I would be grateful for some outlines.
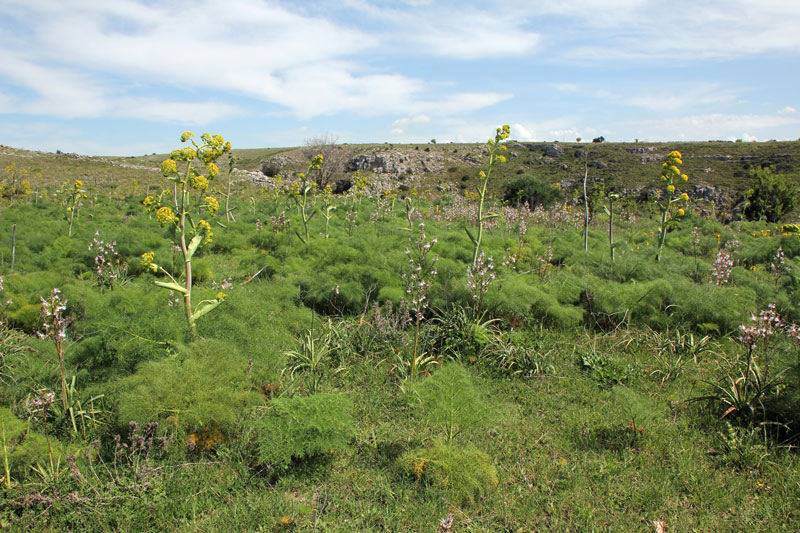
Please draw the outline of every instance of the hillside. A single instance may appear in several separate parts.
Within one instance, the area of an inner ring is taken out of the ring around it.
[[[714,202],[719,206],[731,209],[748,187],[748,170],[753,166],[774,165],[777,171],[800,183],[800,142],[734,143],[730,142],[658,143],[523,143],[511,141],[509,145],[508,163],[497,168],[490,185],[497,191],[505,181],[520,175],[531,175],[561,187],[567,198],[577,196],[584,171],[584,154],[589,166],[589,180],[629,195],[641,196],[642,192],[658,184],[660,164],[669,152],[676,149],[683,153],[684,169],[691,177],[690,197]],[[346,180],[356,169],[372,180],[384,181],[391,188],[402,185],[427,190],[463,190],[472,188],[478,168],[485,163],[485,150],[481,144],[420,144],[403,145],[385,144],[336,145],[335,180]],[[114,188],[133,181],[149,187],[150,177],[156,177],[164,153],[137,157],[94,157],[75,154],[36,152],[0,146],[0,166],[15,164],[18,171],[25,170],[44,186],[75,178],[84,179],[89,186]],[[262,186],[272,181],[263,172],[288,176],[305,169],[311,151],[307,147],[233,150],[238,176]]]

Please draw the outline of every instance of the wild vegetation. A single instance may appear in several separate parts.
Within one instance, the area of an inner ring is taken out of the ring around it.
[[[460,150],[476,161],[425,179],[392,180],[368,169],[325,171],[326,157],[304,153],[257,183],[234,170],[260,168],[264,152],[232,150],[219,135],[182,135],[183,149],[123,162],[3,149],[2,161],[14,159],[0,188],[0,443],[2,491],[0,526],[10,530],[380,531],[797,530],[800,523],[800,360],[800,225],[793,224],[795,174],[752,159],[736,190],[744,201],[726,206],[697,192],[706,145],[669,145],[648,152],[646,169],[585,167],[591,178],[586,198],[570,184],[553,187],[559,152],[522,167],[534,150],[511,140],[513,132],[502,126],[484,146],[431,144],[413,152],[448,154]],[[599,143],[570,147],[609,160],[619,147]],[[583,161],[567,172],[583,177]]]

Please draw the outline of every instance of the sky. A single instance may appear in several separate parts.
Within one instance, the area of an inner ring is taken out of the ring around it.
[[[137,155],[167,152],[179,146],[182,131],[221,134],[237,148],[300,146],[310,139],[326,135],[344,143],[480,142],[490,138],[499,124],[511,125],[511,138],[521,141],[572,141],[603,136],[609,141],[674,141],[799,139],[800,127],[800,0],[505,0],[501,2],[462,0],[225,0],[0,0],[0,143],[18,148],[100,155]]]

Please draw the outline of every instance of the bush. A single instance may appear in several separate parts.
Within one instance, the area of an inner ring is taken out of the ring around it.
[[[283,398],[273,400],[270,405],[272,413],[254,423],[254,429],[257,440],[256,458],[260,464],[269,466],[279,472],[286,470],[293,461],[300,461],[347,448],[350,439],[355,433],[352,417],[353,402],[344,395],[326,393],[305,397]]]
[[[197,432],[210,429],[223,430],[234,423],[238,414],[244,407],[258,403],[260,396],[251,387],[248,374],[248,361],[240,357],[232,346],[218,341],[202,340],[185,347],[176,355],[143,364],[137,373],[120,381],[118,419],[121,425],[133,420],[142,425],[150,421],[170,422],[161,426],[174,427],[182,433]]]
[[[38,463],[44,465],[49,459],[49,452],[47,440],[43,435],[30,431],[30,424],[16,418],[10,410],[4,407],[0,407],[0,455],[4,455],[3,446],[7,451],[7,456],[9,469],[13,477],[23,477],[30,472],[30,468]],[[51,439],[51,445],[56,456],[60,456],[63,450],[58,442]],[[0,475],[5,475],[3,464],[4,456],[0,460]]]
[[[552,186],[530,176],[523,176],[507,183],[503,187],[503,199],[511,205],[518,206],[523,203],[527,202],[531,210],[537,206],[547,207],[556,201],[560,196],[560,191]]]
[[[396,463],[398,468],[403,472],[426,484],[443,490],[451,500],[460,504],[473,504],[477,498],[487,495],[499,483],[496,470],[489,455],[472,446],[463,448],[446,444],[439,441],[429,448],[417,448],[406,452],[399,457]]]
[[[428,379],[408,387],[414,402],[419,408],[422,415],[431,426],[441,430],[446,440],[451,440],[460,433],[466,430],[476,430],[488,420],[489,412],[487,404],[479,390],[474,385],[468,372],[459,363],[448,363]]]
[[[748,220],[756,220],[765,219],[770,223],[779,222],[798,205],[798,195],[795,187],[785,176],[773,174],[774,167],[766,167],[764,168],[754,168],[750,170],[751,188],[747,194],[747,204],[744,213]]]

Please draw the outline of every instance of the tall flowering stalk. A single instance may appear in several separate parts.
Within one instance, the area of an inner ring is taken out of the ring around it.
[[[148,211],[155,211],[156,220],[163,226],[171,225],[178,234],[180,251],[184,261],[184,281],[183,286],[167,271],[153,262],[154,254],[150,251],[142,255],[141,265],[155,273],[161,272],[170,278],[169,282],[155,281],[157,286],[182,294],[187,321],[193,336],[196,330],[195,322],[201,316],[216,308],[226,296],[220,292],[215,299],[201,301],[194,310],[191,302],[192,280],[191,258],[200,246],[210,243],[213,236],[210,225],[204,218],[195,222],[190,211],[204,212],[214,217],[220,207],[217,199],[209,195],[204,195],[208,189],[210,181],[217,177],[219,169],[215,162],[220,157],[231,150],[231,142],[225,142],[223,136],[204,133],[201,137],[202,144],[195,141],[193,132],[184,132],[181,136],[181,142],[191,141],[191,145],[171,151],[170,158],[162,162],[162,174],[174,184],[175,198],[175,212],[171,206],[160,205],[160,197],[149,196],[142,201]]]
[[[436,236],[429,242],[424,231],[424,222],[419,222],[419,234],[413,242],[409,239],[409,244],[406,250],[409,266],[409,271],[403,272],[402,277],[406,284],[406,291],[409,308],[413,312],[415,324],[413,352],[411,360],[407,363],[410,378],[415,376],[426,360],[418,354],[419,335],[421,324],[424,319],[424,313],[428,306],[427,295],[433,280],[437,273],[436,266],[438,259],[436,255],[431,259],[427,258],[437,240]]]
[[[42,330],[36,333],[42,339],[50,339],[53,343],[56,349],[59,362],[61,378],[62,398],[62,404],[65,413],[68,408],[68,396],[65,371],[63,357],[63,345],[66,338],[66,328],[70,320],[62,314],[66,309],[67,301],[62,298],[60,289],[54,288],[47,299],[40,297],[41,303],[41,315],[43,324]]]
[[[67,205],[65,217],[68,224],[68,237],[71,237],[71,234],[75,217],[81,204],[82,199],[87,198],[87,194],[83,188],[83,184],[81,180],[75,180],[67,198]]]
[[[662,165],[661,179],[664,184],[666,196],[663,203],[659,202],[659,206],[661,211],[661,218],[658,236],[658,248],[656,260],[660,261],[667,231],[667,224],[674,221],[676,222],[686,214],[684,208],[677,208],[673,213],[673,205],[679,202],[687,203],[689,199],[685,192],[680,194],[677,193],[675,183],[688,181],[688,176],[681,172],[680,165],[683,165],[681,152],[676,151],[671,151],[667,159]]]
[[[320,171],[323,160],[322,154],[318,154],[311,159],[306,172],[299,174],[300,182],[296,184],[292,191],[303,223],[304,231],[304,238],[299,232],[295,232],[304,244],[308,244],[310,237],[308,226],[309,222],[317,212],[314,207],[308,212],[308,204],[310,196],[318,186],[314,180],[309,183],[308,179],[312,171]]]
[[[494,265],[492,257],[486,258],[484,252],[481,252],[476,261],[467,267],[467,277],[466,284],[469,291],[472,295],[475,317],[477,318],[480,312],[484,297],[488,291],[490,285],[495,278]]]
[[[474,245],[473,264],[477,261],[483,233],[484,223],[488,220],[500,216],[496,213],[490,213],[484,214],[484,209],[488,182],[494,167],[497,163],[505,163],[506,159],[505,155],[497,153],[507,150],[507,146],[499,143],[509,137],[511,128],[507,125],[497,128],[495,137],[487,141],[486,146],[489,156],[488,167],[486,171],[481,170],[478,175],[479,183],[477,191],[479,202],[477,221],[478,225],[478,232],[476,237],[465,227],[467,233]]]
[[[98,285],[102,287],[106,287],[113,290],[115,283],[126,275],[127,271],[127,263],[120,256],[116,249],[116,241],[108,242],[100,239],[99,232],[96,231],[94,238],[88,247],[88,251],[95,253],[94,259],[95,267],[94,271]]]

